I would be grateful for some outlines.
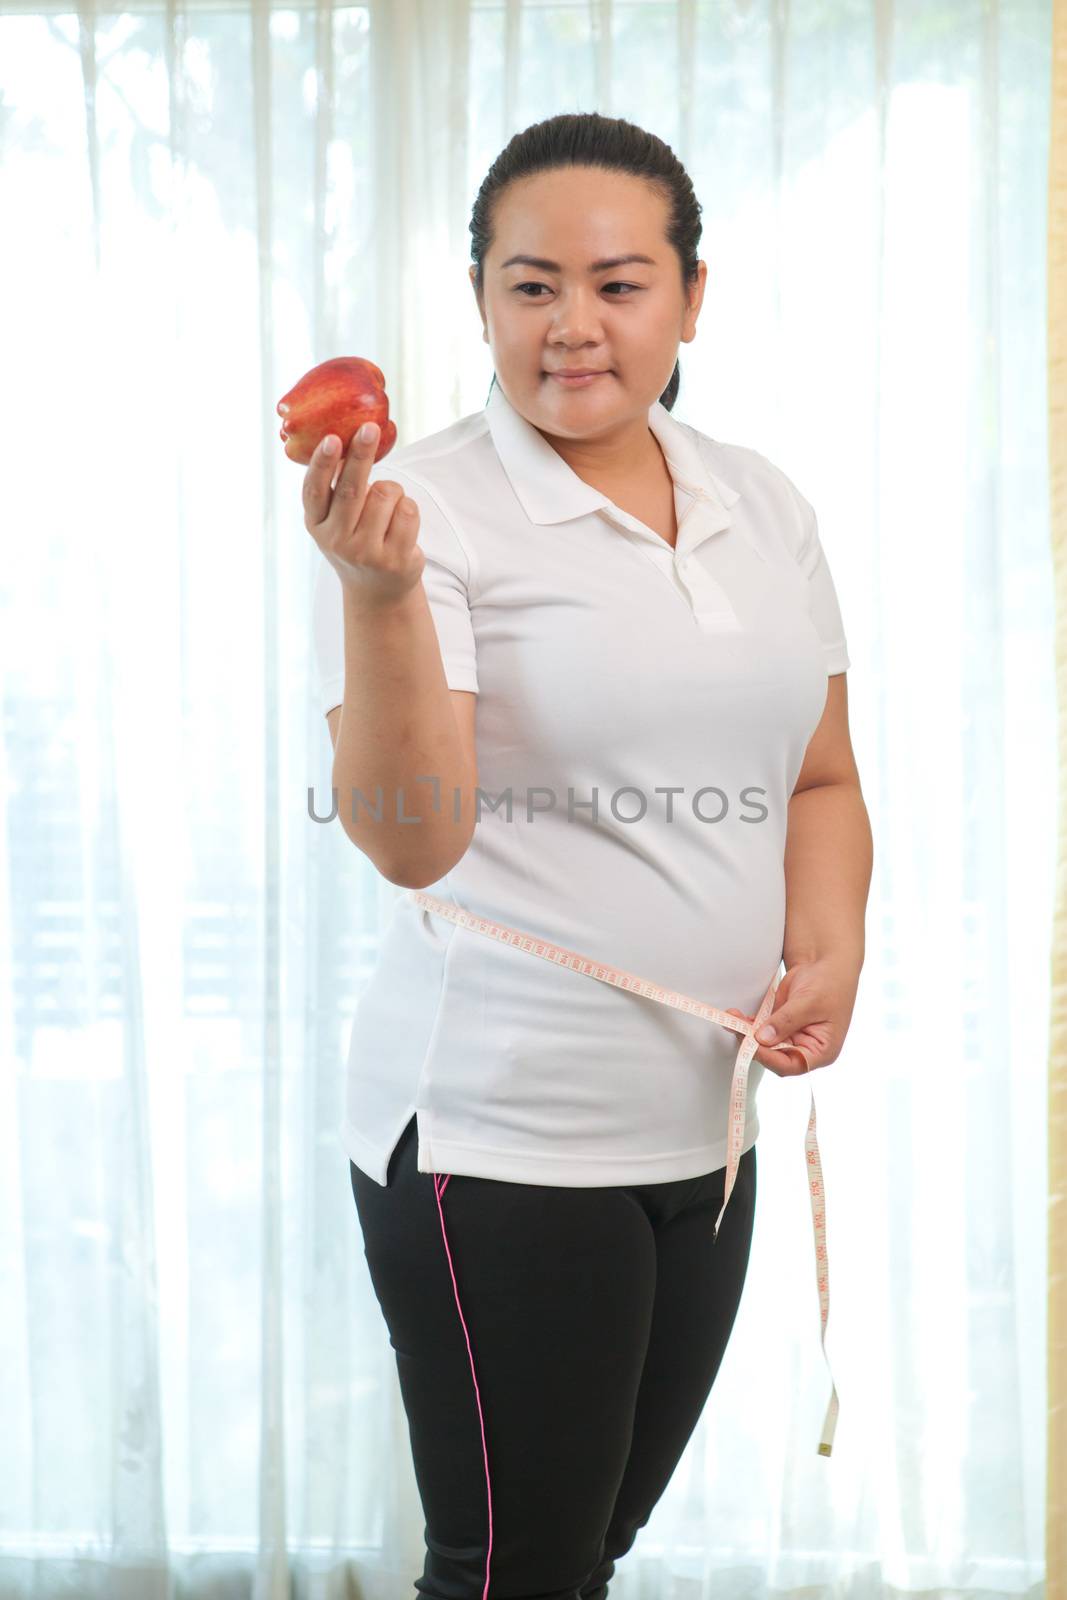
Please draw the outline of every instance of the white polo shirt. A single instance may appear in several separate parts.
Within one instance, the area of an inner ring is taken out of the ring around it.
[[[370,475],[397,481],[419,506],[425,587],[450,688],[475,691],[478,784],[485,797],[471,844],[456,868],[425,891],[471,912],[713,1004],[753,1014],[782,962],[785,904],[784,856],[789,798],[826,701],[827,677],[850,666],[841,616],[812,508],[782,471],[754,449],[714,441],[655,402],[647,416],[675,482],[677,548],[581,479],[494,385],[485,408],[383,458]],[[417,1113],[418,1169],[569,1187],[688,1179],[726,1166],[730,1083],[739,1034],[545,960],[423,909],[399,891],[374,972],[358,999],[350,1043],[341,1141],[354,1163],[383,1185],[398,1136]],[[338,575],[323,557],[316,580],[313,625],[322,712],[343,701],[343,601]],[[756,1141],[760,1063],[751,1062],[744,1150]]]

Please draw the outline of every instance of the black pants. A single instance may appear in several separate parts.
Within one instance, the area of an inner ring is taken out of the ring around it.
[[[735,1320],[748,1264],[756,1193],[756,1147],[744,1152],[717,1240],[712,1233],[724,1197],[725,1167],[695,1179],[612,1187],[547,1186],[417,1171],[417,1123],[413,1116],[392,1155],[384,1188],[350,1162],[351,1180],[371,1279],[389,1330],[408,1422],[416,1480],[426,1521],[424,1569],[413,1588],[431,1600],[604,1600],[616,1560],[629,1550],[670,1480],[705,1405]]]

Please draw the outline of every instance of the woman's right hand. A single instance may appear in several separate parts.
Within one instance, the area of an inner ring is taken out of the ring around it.
[[[334,489],[330,487],[339,462],[337,456],[326,455],[320,442],[306,471],[302,492],[305,526],[338,574],[344,587],[369,606],[397,604],[420,582],[426,558],[416,542],[420,524],[418,508],[397,482],[379,480],[367,490],[368,480],[379,438],[376,424],[373,438],[363,443],[355,432]]]

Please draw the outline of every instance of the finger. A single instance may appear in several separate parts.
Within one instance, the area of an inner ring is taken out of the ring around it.
[[[779,1053],[772,1057],[765,1056],[757,1051],[752,1060],[781,1078],[805,1071],[803,1066],[786,1057],[784,1053]]]
[[[330,509],[330,490],[333,474],[339,463],[340,441],[335,433],[325,437],[319,444],[313,454],[304,477],[302,495],[305,507],[305,525],[309,528],[324,521]]]
[[[758,1046],[751,1059],[780,1076],[798,1075],[809,1070],[809,1061],[799,1046],[784,1043],[780,1039],[777,1044]],[[724,1008],[728,1014],[736,1016],[750,1023],[755,1020],[754,1014],[745,1013],[736,1008]],[[781,1019],[788,1009],[784,1006],[777,1016]]]
[[[816,1059],[798,1045],[778,1048],[771,1047],[768,1052],[768,1066],[772,1060],[774,1064],[773,1069],[781,1076],[800,1075],[812,1069]]]
[[[337,508],[346,531],[351,531],[360,516],[366,498],[368,481],[378,443],[379,433],[377,424],[368,424],[372,435],[367,439],[361,438],[362,429],[357,429],[351,440],[334,492],[331,509]]]
[[[787,1003],[770,1013],[756,1032],[758,1042],[766,1044],[778,1044],[812,1021],[810,998],[804,1005]]]
[[[410,557],[411,551],[416,542],[419,529],[418,507],[415,501],[401,491],[393,506],[392,518],[386,532],[385,541],[387,547],[400,561],[406,561]]]
[[[758,1044],[750,1059],[779,1075],[789,1075],[795,1070],[804,1070],[803,1067],[797,1068],[786,1064],[787,1057],[785,1052],[766,1047],[760,1048]],[[727,1012],[750,1024],[754,1021],[754,1014],[743,1013],[737,1008],[724,1008]]]
[[[397,504],[403,496],[403,488],[395,482],[379,480],[366,489],[355,528],[351,529],[347,515],[342,519],[337,536],[340,544],[352,547],[359,560],[380,563],[386,546],[391,522]]]

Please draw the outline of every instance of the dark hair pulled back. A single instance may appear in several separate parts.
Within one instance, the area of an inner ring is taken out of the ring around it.
[[[493,204],[510,183],[538,172],[569,166],[589,166],[626,173],[647,181],[668,203],[667,239],[678,257],[684,295],[698,278],[698,246],[702,231],[701,210],[685,168],[665,141],[628,120],[593,113],[559,114],[517,132],[495,159],[482,183],[474,203],[469,227],[478,296],[484,295],[483,261],[492,243]],[[659,401],[668,410],[672,410],[680,384],[679,361]]]

